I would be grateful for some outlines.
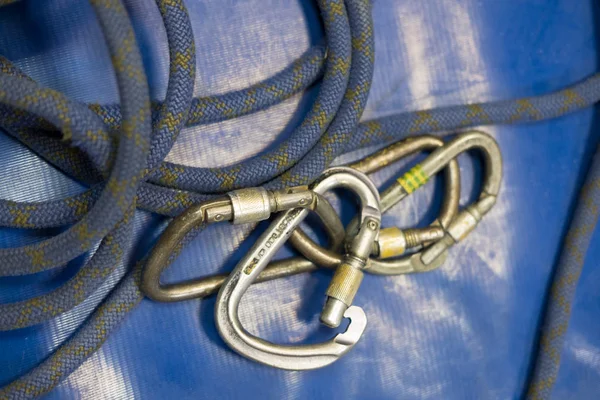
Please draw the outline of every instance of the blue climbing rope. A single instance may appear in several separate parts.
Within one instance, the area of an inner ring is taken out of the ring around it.
[[[181,0],[156,0],[167,32],[170,62],[167,94],[163,103],[150,103],[147,82],[129,18],[120,0],[91,0],[97,15],[111,55],[119,86],[120,104],[106,106],[77,104],[55,91],[39,86],[5,58],[0,57],[0,127],[47,161],[89,187],[85,192],[60,200],[41,202],[14,202],[0,199],[0,226],[30,229],[74,225],[52,239],[19,248],[0,249],[0,276],[24,275],[59,267],[85,253],[94,254],[70,281],[52,292],[14,303],[0,304],[0,330],[12,330],[38,324],[70,310],[95,292],[122,260],[132,227],[132,215],[137,207],[173,217],[191,205],[236,188],[261,185],[272,188],[311,183],[338,156],[349,150],[396,141],[407,136],[483,125],[531,122],[553,118],[587,107],[600,100],[600,75],[595,75],[564,90],[532,98],[451,107],[401,114],[359,124],[369,94],[374,62],[373,25],[369,0],[319,0],[327,44],[310,49],[302,57],[273,77],[249,88],[221,95],[194,99],[192,95],[195,75],[195,45],[188,14]],[[183,127],[225,120],[256,112],[279,102],[307,88],[322,77],[319,95],[306,117],[289,138],[274,149],[231,166],[220,168],[194,168],[163,161]],[[557,374],[563,337],[566,331],[570,306],[588,242],[595,226],[600,195],[600,156],[595,156],[556,272],[539,353],[528,395],[532,398],[548,398]],[[29,398],[47,393],[98,349],[123,318],[143,297],[138,288],[141,261],[119,281],[85,323],[44,361],[24,375],[0,389],[0,399]],[[56,131],[62,133],[62,140],[56,140]],[[0,0],[1,6],[15,0]]]

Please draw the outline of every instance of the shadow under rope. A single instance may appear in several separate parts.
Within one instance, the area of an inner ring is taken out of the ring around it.
[[[94,12],[89,3],[73,0],[69,2],[62,2],[64,6],[59,8],[59,4],[39,2],[19,1],[2,7],[0,14],[0,24],[4,33],[0,37],[0,54],[13,61],[30,58],[45,52],[55,47],[64,45],[65,36],[59,34],[67,29],[71,32],[77,32],[91,20],[96,21]],[[19,38],[19,45],[15,46],[14,38]],[[53,23],[47,23],[49,18]]]

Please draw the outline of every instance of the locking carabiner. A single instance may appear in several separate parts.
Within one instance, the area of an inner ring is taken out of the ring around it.
[[[280,214],[273,222],[267,231],[263,233],[248,253],[235,268],[219,292],[215,308],[215,319],[218,330],[223,339],[233,350],[246,357],[274,367],[291,370],[302,370],[319,368],[330,364],[347,352],[358,342],[366,326],[366,317],[362,309],[351,304],[362,279],[362,271],[370,254],[373,242],[377,237],[381,219],[379,194],[370,180],[364,174],[349,168],[340,167],[327,170],[321,178],[310,187],[314,192],[320,194],[337,187],[343,187],[353,190],[361,199],[361,226],[350,250],[343,258],[327,292],[328,297],[320,319],[331,326],[337,326],[343,317],[350,319],[350,323],[345,333],[339,334],[329,341],[317,344],[284,346],[270,343],[251,334],[242,327],[238,315],[238,308],[243,295],[277,251],[285,242],[294,230],[308,214],[308,210],[298,208]]]
[[[473,149],[479,149],[483,156],[485,173],[483,186],[479,199],[474,203],[462,210],[446,229],[444,237],[426,249],[417,256],[413,255],[410,260],[417,270],[425,270],[438,263],[440,259],[444,259],[448,249],[468,236],[475,228],[482,218],[494,206],[500,188],[502,176],[502,157],[497,143],[491,136],[478,132],[472,132],[455,138],[442,148],[432,154],[432,158],[427,165],[423,165],[423,169],[435,173],[435,163],[443,164],[448,161],[449,157],[453,158],[460,153]],[[378,274],[378,271],[371,271]]]
[[[217,292],[228,276],[223,274],[209,276],[190,281],[173,284],[161,284],[160,278],[165,269],[172,263],[178,252],[183,246],[186,237],[195,229],[200,229],[213,222],[231,221],[235,224],[258,221],[268,218],[271,212],[299,207],[312,209],[323,221],[332,251],[340,249],[345,236],[344,228],[329,202],[317,194],[304,188],[294,188],[278,191],[267,191],[262,188],[249,188],[230,192],[227,197],[204,202],[189,208],[169,224],[152,250],[146,262],[142,275],[141,289],[144,294],[155,301],[170,302],[186,300],[194,298],[202,298]],[[273,262],[261,273],[255,282],[261,282],[310,271],[317,269],[315,264],[301,256]]]
[[[452,159],[444,170],[445,183],[444,190],[444,199],[439,216],[429,227],[421,228],[400,229],[395,227],[381,229],[379,239],[373,251],[374,254],[386,259],[403,254],[408,248],[417,248],[423,244],[442,239],[445,233],[444,228],[448,226],[458,213],[458,208],[460,196],[460,171],[457,161]],[[424,135],[416,137],[411,137],[393,144],[367,157],[349,165],[349,166],[362,172],[369,173],[375,172],[407,156],[423,150],[433,150],[444,146],[444,141],[440,138],[428,135]],[[301,229],[297,229],[290,238],[290,243],[303,255],[308,259],[321,266],[330,268],[340,262],[340,255],[335,251],[324,249],[307,236]],[[386,211],[405,198],[409,193],[400,182],[402,178],[396,181],[381,194],[382,213]],[[356,233],[357,225],[356,220],[352,220],[348,227],[347,232],[352,236]],[[408,257],[382,261],[387,264],[404,264]],[[396,274],[391,268],[389,274]],[[370,266],[366,271],[371,272]]]

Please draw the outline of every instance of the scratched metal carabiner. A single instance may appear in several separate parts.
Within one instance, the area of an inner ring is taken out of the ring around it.
[[[141,290],[147,296],[155,301],[172,302],[205,297],[217,292],[228,276],[224,274],[214,275],[190,281],[171,284],[160,283],[161,274],[170,266],[187,235],[193,230],[214,222],[231,221],[235,224],[260,221],[267,218],[273,212],[300,207],[313,210],[323,222],[332,250],[339,250],[344,241],[345,233],[344,227],[329,202],[317,194],[305,188],[294,188],[278,191],[270,191],[260,188],[249,188],[231,192],[228,197],[207,201],[191,207],[172,221],[167,227],[152,250],[142,272]],[[255,282],[261,282],[310,271],[318,268],[315,264],[302,257],[295,257],[273,262],[261,273]]]
[[[389,207],[403,199],[450,163],[460,154],[471,149],[479,149],[483,153],[485,164],[485,172],[482,196],[477,203],[460,212],[450,222],[442,223],[443,235],[432,245],[426,249],[401,258],[387,260],[374,258],[370,259],[365,271],[375,274],[386,275],[393,275],[429,271],[437,268],[443,264],[447,254],[446,250],[453,244],[461,240],[471,231],[494,204],[499,189],[502,176],[502,158],[497,144],[492,137],[482,132],[472,131],[461,134],[443,146],[438,148],[419,165],[413,168],[382,194],[382,204]],[[340,258],[339,254],[324,249],[307,237],[301,237],[301,240],[292,240],[292,245],[307,258],[320,265],[330,266],[336,263]],[[400,240],[399,248],[403,251],[407,239],[397,236],[392,240]],[[351,223],[347,230],[351,232],[354,230]]]
[[[446,229],[444,237],[427,248],[417,256],[411,256],[412,266],[417,270],[429,270],[430,266],[438,264],[440,259],[445,259],[448,249],[468,236],[475,228],[485,214],[489,212],[496,202],[497,196],[499,192],[502,178],[502,158],[497,142],[489,135],[479,132],[472,132],[458,136],[446,145],[432,154],[430,162],[422,165],[423,170],[433,175],[436,170],[435,164],[444,164],[457,155],[471,149],[478,149],[483,156],[484,166],[484,180],[482,189],[478,200],[461,211]],[[386,266],[371,264],[370,268],[375,268],[372,273],[386,273]]]
[[[448,226],[458,213],[461,186],[460,181],[460,170],[456,160],[452,159],[444,170],[444,198],[438,218],[429,227],[419,228],[400,229],[396,227],[382,228],[378,241],[373,251],[373,255],[386,259],[402,255],[408,249],[416,249],[429,242],[440,240],[445,234],[444,228]],[[445,144],[443,140],[438,137],[427,135],[406,138],[347,166],[365,173],[373,173],[405,157],[420,151],[437,149]],[[304,256],[320,266],[330,268],[338,263],[340,259],[339,253],[333,250],[324,249],[313,241],[299,228],[290,236],[290,243]],[[398,181],[395,182],[381,193],[381,211],[385,212],[409,195]],[[347,230],[351,234],[356,232],[356,221],[352,220]],[[388,262],[398,263],[403,261],[397,259]]]
[[[327,292],[327,298],[320,320],[329,326],[338,326],[344,317],[351,320],[345,333],[339,334],[327,342],[317,344],[284,346],[270,343],[251,334],[243,328],[238,316],[238,308],[243,295],[277,251],[285,242],[294,230],[308,214],[308,210],[298,208],[280,214],[273,222],[268,230],[263,233],[248,253],[235,268],[219,292],[215,307],[215,320],[219,332],[224,341],[236,352],[248,358],[274,367],[291,370],[302,370],[319,368],[330,364],[347,352],[358,342],[366,326],[366,316],[361,308],[351,305],[362,279],[362,271],[371,252],[372,246],[378,235],[381,218],[379,194],[373,184],[364,174],[349,168],[341,167],[328,170],[311,188],[316,193],[320,194],[337,187],[343,187],[353,190],[361,199],[360,229],[347,253],[341,260]]]

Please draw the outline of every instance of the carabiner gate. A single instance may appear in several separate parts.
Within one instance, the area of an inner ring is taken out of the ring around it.
[[[315,193],[321,194],[336,187],[344,187],[353,190],[360,198],[362,206],[361,211],[361,228],[351,249],[344,257],[327,292],[328,297],[320,319],[331,326],[338,326],[343,317],[350,319],[350,323],[345,333],[339,334],[329,341],[320,344],[286,346],[270,343],[251,334],[242,327],[238,315],[238,308],[243,295],[277,251],[285,242],[309,212],[305,209],[294,209],[283,213],[276,218],[267,231],[263,233],[248,253],[235,268],[219,292],[215,307],[215,319],[218,330],[223,339],[233,350],[246,357],[274,367],[291,370],[302,370],[319,368],[330,364],[347,352],[358,342],[366,326],[366,316],[361,308],[350,305],[362,279],[362,270],[365,266],[381,222],[380,201],[378,192],[370,180],[364,174],[350,168],[340,167],[328,170],[311,188]]]
[[[428,270],[431,265],[435,265],[440,259],[445,257],[448,249],[468,236],[475,228],[482,218],[494,206],[500,188],[502,176],[502,157],[497,143],[491,136],[478,132],[471,132],[459,136],[449,142],[445,147],[434,152],[429,164],[422,166],[433,174],[436,169],[435,164],[445,164],[450,157],[454,158],[459,154],[472,149],[479,149],[483,155],[484,165],[484,181],[481,193],[478,200],[461,211],[445,230],[445,234],[443,238],[429,247],[418,257],[411,257],[413,264],[421,270]]]

